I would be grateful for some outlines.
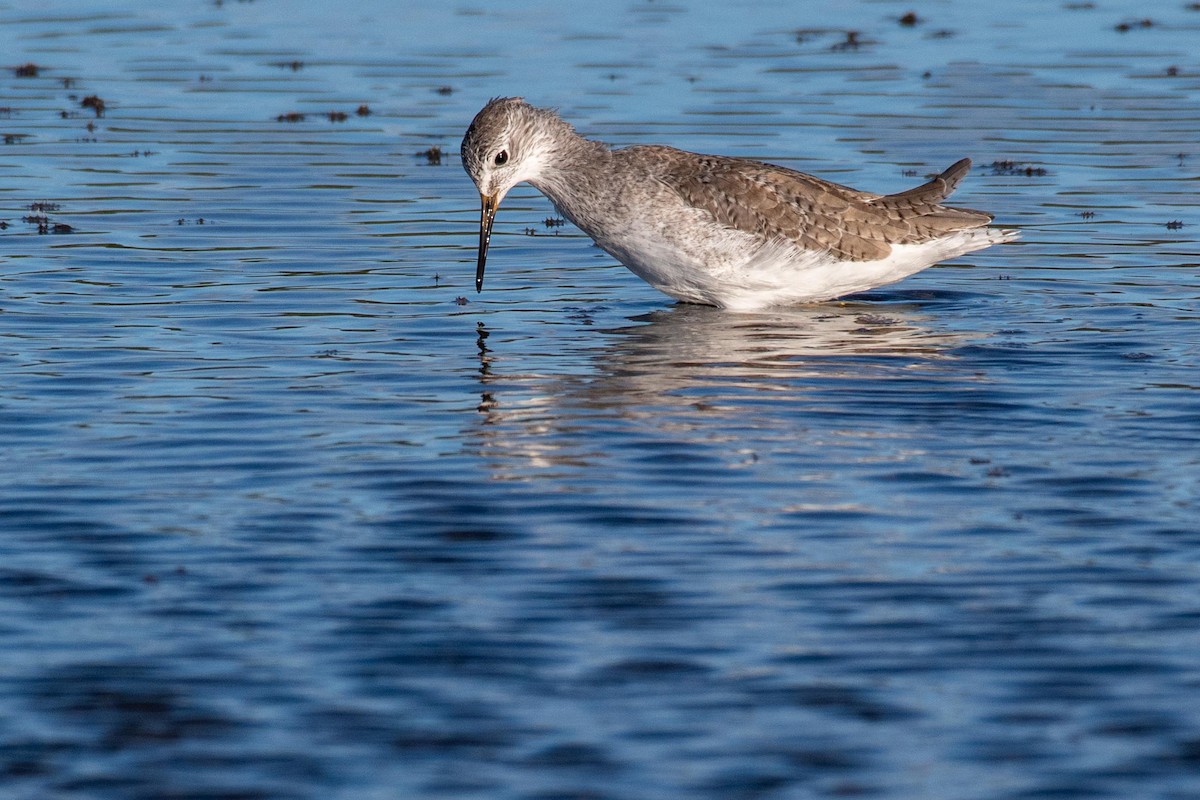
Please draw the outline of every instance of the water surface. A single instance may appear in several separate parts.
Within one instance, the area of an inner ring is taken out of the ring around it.
[[[785,4],[507,4],[226,2],[0,4],[0,370],[0,785],[6,798],[233,798],[1193,798],[1200,792],[1200,414],[1197,207],[1200,11],[1129,4],[847,2],[833,9]],[[559,107],[582,131],[618,144],[649,141],[771,160],[874,191],[897,191],[967,155],[977,166],[955,199],[1024,229],[1024,238],[841,302],[743,316],[672,303],[613,262],[526,186],[511,193],[498,217],[486,292],[472,291],[478,200],[455,155],[464,126],[487,98],[504,93]]]

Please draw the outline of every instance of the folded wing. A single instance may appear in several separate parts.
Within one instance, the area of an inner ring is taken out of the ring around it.
[[[960,160],[929,182],[899,193],[884,196],[864,192],[774,165],[730,157],[698,155],[663,147],[645,147],[638,150],[654,151],[657,178],[680,194],[687,203],[708,212],[718,222],[768,240],[789,241],[806,251],[828,252],[843,260],[867,261],[885,258],[891,251],[891,245],[931,241],[959,231],[986,225],[992,217],[984,212],[941,205],[970,169],[970,159]]]

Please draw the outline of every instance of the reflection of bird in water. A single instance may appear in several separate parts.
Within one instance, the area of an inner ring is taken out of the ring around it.
[[[461,144],[463,165],[481,193],[481,216],[476,285],[481,290],[494,215],[503,197],[515,185],[526,180],[551,199],[560,212],[630,270],[664,293],[684,301],[746,311],[835,298],[897,281],[935,263],[1018,237],[1015,230],[988,227],[990,214],[941,204],[969,171],[970,160],[962,159],[924,185],[891,195],[878,195],[853,189],[786,168],[747,159],[698,154],[662,146],[636,146],[615,150],[579,135],[554,112],[529,105],[519,98],[496,98],[475,116]]]
[[[788,377],[824,367],[844,356],[913,356],[919,359],[941,358],[941,349],[955,341],[952,335],[935,333],[919,326],[919,317],[904,309],[890,309],[867,303],[844,303],[781,309],[737,315],[714,314],[711,309],[683,304],[637,318],[647,323],[617,330],[623,336],[619,354],[612,355],[627,371],[660,374],[667,380],[694,378],[709,376],[744,377],[769,381],[780,376],[779,369],[786,368]]]
[[[962,343],[964,334],[933,331],[922,325],[923,316],[910,305],[899,303],[840,303],[733,315],[703,306],[681,304],[634,319],[635,324],[607,331],[610,342],[588,358],[591,370],[558,375],[507,373],[497,370],[486,329],[480,326],[481,444],[493,455],[502,455],[505,470],[523,463],[527,466],[576,465],[586,462],[594,444],[578,432],[596,425],[597,416],[633,421],[659,431],[690,429],[712,433],[713,414],[723,418],[742,417],[750,425],[771,425],[776,414],[792,413],[814,381],[843,382],[850,389],[867,394],[871,382],[909,375],[914,366],[943,364],[948,350]],[[779,424],[781,431],[793,427],[795,421]]]

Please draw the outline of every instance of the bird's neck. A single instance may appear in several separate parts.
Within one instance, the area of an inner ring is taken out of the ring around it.
[[[612,154],[608,145],[602,142],[585,138],[564,124],[564,130],[556,131],[552,145],[548,147],[538,175],[529,182],[552,201],[558,209],[574,219],[577,215],[577,209],[591,197],[595,195],[595,187],[602,184],[609,173],[608,167]]]

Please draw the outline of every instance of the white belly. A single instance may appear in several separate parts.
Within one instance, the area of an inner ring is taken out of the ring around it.
[[[840,261],[827,252],[802,250],[789,243],[762,243],[750,235],[732,230],[726,235],[701,242],[664,239],[660,230],[636,230],[625,229],[617,241],[596,236],[597,243],[650,285],[679,300],[744,311],[827,300],[892,283],[940,261],[1017,237],[1014,231],[978,227],[925,243],[893,245],[887,258],[871,261]]]

